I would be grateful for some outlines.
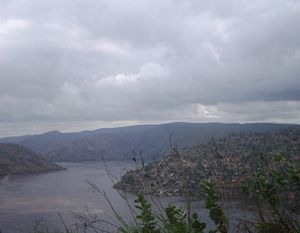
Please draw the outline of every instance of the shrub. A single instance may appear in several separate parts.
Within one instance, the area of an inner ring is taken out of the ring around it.
[[[278,154],[266,167],[254,173],[252,177],[244,184],[244,190],[251,198],[257,201],[259,214],[259,221],[244,224],[243,229],[245,230],[262,233],[272,232],[277,233],[293,233],[300,232],[300,225],[293,215],[290,206],[294,207],[299,206],[300,175],[300,171],[295,165],[288,162],[282,154]],[[293,193],[292,197],[288,196]],[[286,204],[290,201],[290,205]]]

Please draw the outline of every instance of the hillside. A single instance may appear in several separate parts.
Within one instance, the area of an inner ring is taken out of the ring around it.
[[[179,149],[200,144],[207,143],[212,137],[217,138],[225,136],[232,133],[266,132],[291,127],[299,127],[299,125],[277,124],[265,123],[243,124],[202,123],[168,123],[170,124],[132,126],[115,128],[105,128],[92,131],[87,131],[71,133],[62,133],[54,131],[39,135],[1,139],[0,142],[12,142],[27,147],[36,152],[42,154],[52,161],[74,161],[99,160],[103,152],[106,159],[132,159],[134,152],[142,154],[145,160],[159,159],[163,155],[169,153],[171,147],[175,146]]]
[[[53,171],[58,170],[63,169],[52,162],[50,162],[39,156],[30,150],[21,146],[13,144],[6,144],[0,143],[0,178],[1,178],[7,175],[19,175],[32,174]]]
[[[287,160],[300,167],[300,129],[291,128],[287,129],[265,133],[244,133],[232,135],[213,140],[204,145],[195,146],[178,151],[175,149],[172,154],[166,157],[161,161],[152,163],[144,167],[138,162],[140,166],[138,170],[126,172],[116,187],[128,191],[137,192],[142,191],[146,193],[163,194],[175,195],[184,193],[187,186],[193,194],[200,194],[200,185],[203,180],[210,177],[215,179],[216,181],[229,189],[238,191],[241,187],[241,182],[254,172],[260,169],[268,163],[276,154],[280,153],[284,154]]]

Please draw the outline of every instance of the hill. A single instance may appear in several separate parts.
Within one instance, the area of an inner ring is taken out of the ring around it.
[[[212,139],[206,144],[187,148],[179,151],[174,149],[172,154],[159,161],[144,166],[139,162],[140,168],[136,170],[125,173],[120,182],[115,187],[129,191],[136,192],[143,191],[144,193],[165,194],[175,195],[186,193],[187,186],[193,194],[200,194],[200,185],[204,179],[211,178],[215,179],[218,183],[232,191],[236,191],[240,190],[242,181],[243,181],[254,172],[259,170],[268,165],[277,153],[282,153],[288,161],[300,167],[300,129],[291,128],[265,133],[242,133],[220,138],[216,140]]]
[[[17,175],[32,174],[53,171],[58,170],[62,169],[62,168],[53,163],[46,160],[40,156],[28,149],[14,144],[6,144],[0,143],[0,178],[1,178],[7,175]]]
[[[225,136],[232,133],[266,132],[291,127],[300,127],[298,125],[263,123],[243,124],[202,123],[168,123],[170,124],[150,125],[143,125],[113,128],[104,128],[91,131],[87,131],[71,133],[63,133],[56,131],[49,132],[41,135],[26,136],[1,139],[0,142],[12,142],[27,147],[36,152],[42,154],[52,161],[72,161],[99,160],[102,153],[106,159],[132,159],[134,152],[142,154],[145,160],[157,159],[163,155],[170,152],[170,148],[175,146],[179,149],[208,142],[212,137],[217,138]]]

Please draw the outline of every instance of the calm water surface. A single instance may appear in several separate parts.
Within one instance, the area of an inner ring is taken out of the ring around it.
[[[37,220],[46,220],[50,229],[63,229],[63,224],[58,214],[59,212],[68,226],[80,222],[77,216],[91,217],[96,214],[104,219],[111,213],[110,207],[104,197],[100,194],[92,189],[88,182],[93,182],[102,190],[104,190],[114,206],[119,213],[130,218],[130,213],[126,203],[120,196],[116,190],[112,188],[112,183],[106,171],[102,162],[85,162],[83,163],[58,163],[67,169],[66,170],[38,175],[6,177],[0,181],[0,229],[4,233],[25,232],[32,227]],[[133,164],[126,162],[115,161],[113,162],[107,162],[107,166],[112,174],[117,177],[120,177],[121,173],[128,169],[133,168]],[[249,211],[243,208],[239,201],[230,203],[229,213],[234,222],[239,218],[249,215]],[[193,208],[201,214],[203,220],[208,220],[208,212],[203,208],[204,202],[197,200],[192,203]],[[160,199],[163,204],[174,203],[184,206],[186,200],[182,197],[165,197]],[[135,196],[132,194],[127,194],[130,201],[134,200]]]

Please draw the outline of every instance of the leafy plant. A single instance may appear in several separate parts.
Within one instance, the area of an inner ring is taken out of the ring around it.
[[[216,184],[212,181],[208,179],[203,183],[203,187],[205,191],[205,193],[207,197],[206,201],[206,205],[205,207],[210,210],[210,217],[214,222],[216,226],[216,230],[210,230],[210,233],[218,233],[216,232],[223,233],[227,233],[228,231],[228,222],[227,217],[226,217],[221,205],[219,204],[218,203],[218,196],[216,192]]]
[[[260,221],[254,224],[255,231],[263,233],[267,232],[290,233],[300,232],[300,226],[290,213],[291,211],[287,209],[286,201],[290,201],[295,206],[299,200],[300,184],[300,170],[295,165],[288,162],[282,154],[278,154],[274,158],[265,168],[258,171],[249,179],[247,181],[243,188],[249,195],[252,199],[258,200]],[[267,209],[264,211],[260,204],[267,204]],[[289,194],[293,194],[293,198],[289,198]]]
[[[165,211],[166,217],[161,219],[161,221],[163,224],[163,228],[162,232],[169,233],[204,233],[204,229],[206,228],[206,223],[200,222],[200,220],[196,212],[192,214],[190,223],[185,219],[187,219],[187,215],[183,209],[175,206],[173,205],[168,205],[165,209]]]
[[[138,193],[140,194],[137,194],[137,198],[134,202],[138,205],[134,206],[141,211],[139,215],[137,215],[137,219],[141,221],[141,233],[157,233],[161,232],[157,229],[157,226],[156,219],[152,212],[151,208],[151,204],[147,201],[142,193]]]
[[[147,233],[203,233],[206,227],[206,223],[200,221],[200,219],[197,213],[192,213],[190,219],[187,218],[187,214],[183,208],[177,207],[173,205],[169,205],[164,209],[163,213],[159,215],[151,210],[151,205],[146,199],[142,193],[138,193],[135,201],[136,205],[135,206],[139,211],[136,217],[139,221],[140,229],[137,227],[132,231],[125,231],[123,226],[122,228],[121,226],[122,232],[130,233],[134,232]],[[210,217],[214,222],[216,226],[216,230],[210,230],[210,233],[228,233],[228,221],[223,211],[222,206],[218,204],[218,196],[215,189],[215,183],[210,180],[206,180],[203,184],[204,191],[207,197],[206,204],[206,208],[210,209]]]

